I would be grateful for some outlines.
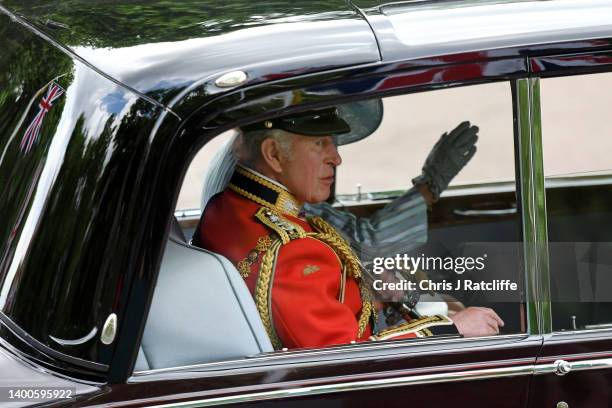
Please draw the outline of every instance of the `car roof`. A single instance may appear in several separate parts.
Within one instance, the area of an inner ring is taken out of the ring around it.
[[[66,47],[96,69],[126,86],[171,108],[193,95],[203,104],[202,96],[218,93],[213,81],[227,72],[240,69],[247,73],[247,81],[238,85],[247,85],[335,68],[390,61],[417,60],[472,52],[471,59],[503,56],[506,49],[540,44],[557,51],[559,47],[546,44],[612,37],[612,3],[607,0],[449,0],[416,0],[390,3],[377,0],[271,0],[254,2],[246,0],[211,1],[146,0],[126,1],[77,0],[72,2],[0,0],[3,5],[24,18],[46,35]]]
[[[345,1],[276,0],[270,1],[229,0],[223,2],[208,0],[151,0],[119,1],[81,0],[66,2],[51,0],[37,0],[25,2],[14,0],[0,0],[1,4],[108,76],[139,92],[147,95],[166,105],[172,105],[172,101],[180,98],[193,87],[235,69],[247,70],[250,83],[291,76],[331,68],[375,62],[381,60],[375,38],[365,18]]]
[[[417,59],[471,52],[485,51],[481,57],[488,58],[500,56],[495,50],[557,43],[608,38],[612,36],[612,2],[607,0],[411,0],[400,2],[386,2],[378,0],[352,0],[367,18],[377,35],[383,61]]]

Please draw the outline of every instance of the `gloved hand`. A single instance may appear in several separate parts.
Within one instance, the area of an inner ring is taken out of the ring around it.
[[[439,199],[440,194],[445,190],[450,182],[469,161],[476,152],[476,148],[475,144],[478,139],[477,133],[479,129],[477,126],[471,126],[469,121],[464,121],[449,133],[444,133],[431,150],[422,168],[422,174],[412,180],[413,184],[427,184],[435,202]]]

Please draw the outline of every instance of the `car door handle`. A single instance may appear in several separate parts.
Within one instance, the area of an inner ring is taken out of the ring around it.
[[[460,209],[454,209],[453,211],[455,215],[463,216],[468,217],[493,216],[503,216],[517,213],[517,208],[513,207],[511,208],[478,210],[470,209],[472,210]]]
[[[555,374],[559,376],[562,376],[570,372],[572,367],[571,363],[568,362],[564,360],[557,360],[554,362],[555,368]]]

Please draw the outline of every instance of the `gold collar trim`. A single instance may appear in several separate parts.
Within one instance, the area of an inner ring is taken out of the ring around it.
[[[286,214],[297,217],[298,216],[303,204],[298,200],[288,191],[280,185],[270,180],[250,169],[243,166],[237,165],[228,186],[232,190],[239,194],[261,205],[278,211],[283,214]]]

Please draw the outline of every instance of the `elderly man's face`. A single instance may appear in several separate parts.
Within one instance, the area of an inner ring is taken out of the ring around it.
[[[279,181],[284,185],[301,201],[311,203],[316,203],[324,201],[329,197],[335,174],[335,167],[341,164],[342,160],[332,137],[328,136],[319,137],[295,135],[293,139],[292,155],[284,158],[281,163],[282,173],[279,177]]]

